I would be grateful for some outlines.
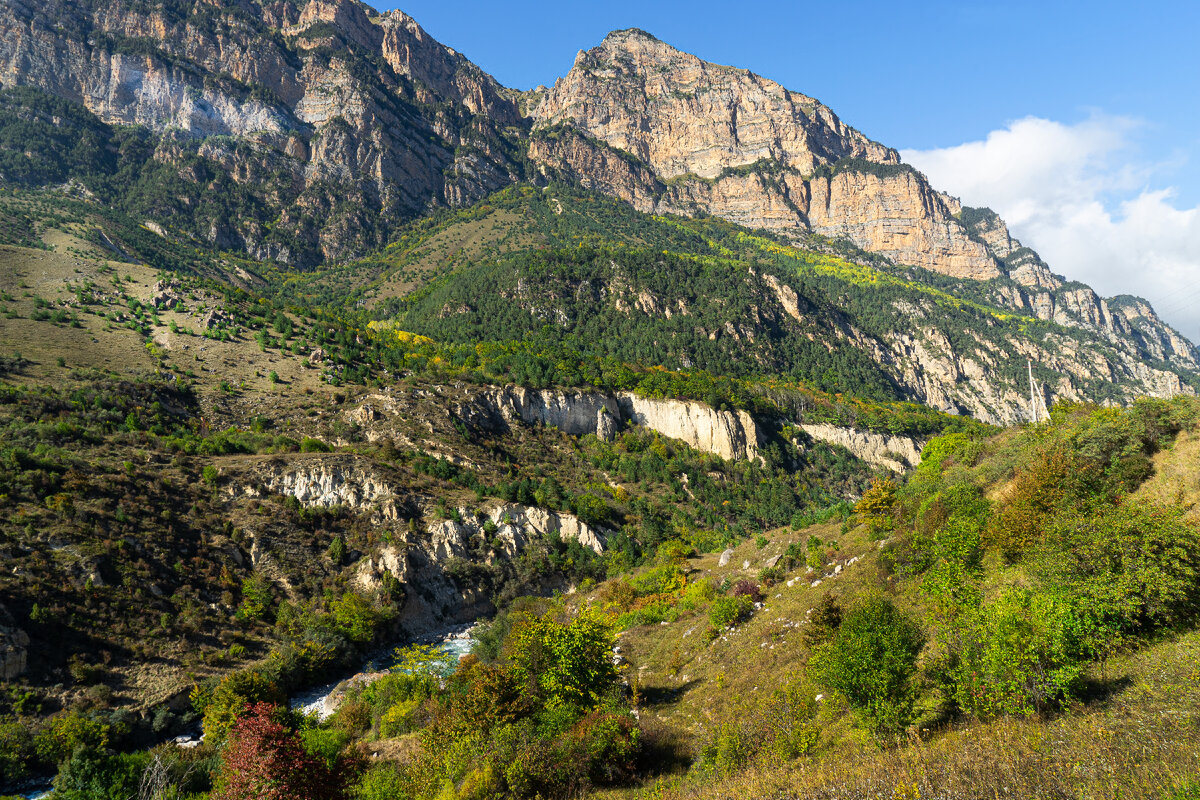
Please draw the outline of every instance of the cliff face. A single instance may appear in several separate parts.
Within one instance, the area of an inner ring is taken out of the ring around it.
[[[619,402],[624,416],[632,422],[657,431],[663,435],[683,441],[696,449],[715,454],[727,459],[738,460],[758,458],[758,434],[754,419],[745,411],[719,411],[699,402],[646,398],[625,392],[619,395]]]
[[[485,393],[474,407],[474,414],[461,408],[457,412],[476,422],[489,419],[553,426],[571,435],[594,434],[607,441],[625,423],[639,425],[683,442],[693,448],[732,460],[754,459],[758,457],[759,434],[754,418],[744,411],[720,411],[700,402],[640,397],[627,391],[615,396],[592,392],[566,392],[559,390],[533,390],[520,387],[505,387]]]
[[[815,440],[844,447],[856,456],[874,465],[884,467],[899,474],[920,465],[923,444],[910,437],[883,434],[823,424],[801,424],[802,430]]]
[[[169,1],[158,8],[139,3],[53,0],[39,4],[8,0],[0,5],[0,87],[29,86],[80,104],[106,123],[143,126],[162,138],[153,160],[185,170],[196,157],[211,171],[229,174],[253,200],[263,204],[262,216],[190,232],[220,248],[244,249],[256,257],[305,264],[360,255],[385,243],[388,227],[437,207],[470,204],[518,178],[509,140],[524,127],[514,101],[504,98],[498,84],[467,60],[433,40],[411,18],[399,12],[379,16],[356,0],[220,4]],[[205,142],[212,136],[235,137],[233,142]],[[270,231],[261,224],[277,216],[280,222]]]
[[[571,71],[548,91],[532,114],[536,129],[570,125],[609,147],[628,154],[645,167],[628,166],[596,153],[597,147],[563,137],[535,143],[529,156],[549,171],[587,177],[595,187],[634,202],[640,209],[681,213],[705,211],[748,226],[788,233],[811,231],[835,238],[841,237],[893,259],[962,277],[989,278],[1001,274],[995,259],[964,231],[920,174],[907,170],[871,171],[871,166],[897,167],[899,155],[843,123],[827,106],[750,72],[709,63],[675,49],[638,30],[611,33],[599,47],[579,54]],[[832,177],[819,175],[821,167],[842,166]],[[657,187],[644,172],[648,168],[659,183]]]
[[[947,208],[940,195],[932,189],[919,173],[907,171],[884,175],[847,170],[837,172],[832,178],[818,177],[808,182],[809,200],[804,207],[812,231],[833,238],[847,238],[863,249],[879,253],[897,262],[921,267],[956,277],[984,280],[995,278],[1002,274],[997,263],[986,247],[964,235],[962,227]]]
[[[818,101],[743,70],[711,64],[669,46],[642,31],[628,30],[611,33],[599,47],[579,54],[571,71],[556,83],[532,114],[538,125],[549,126],[566,122],[645,162],[665,179],[689,174],[712,179],[725,170],[765,159],[808,174],[818,166],[849,155],[883,163],[899,163],[898,153],[872,141],[840,121],[834,113]]]

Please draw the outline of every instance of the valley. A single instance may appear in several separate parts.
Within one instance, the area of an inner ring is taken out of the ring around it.
[[[1198,789],[1200,600],[1200,352],[1137,296],[1106,297],[1056,272],[988,209],[967,207],[818,101],[744,69],[708,63],[635,28],[611,32],[550,88],[510,90],[399,11],[380,12],[355,0],[0,2],[0,766],[0,791],[78,800],[814,797],[1069,797],[1189,800]],[[307,691],[333,686],[320,718],[296,710]],[[426,640],[472,626],[451,658]]]

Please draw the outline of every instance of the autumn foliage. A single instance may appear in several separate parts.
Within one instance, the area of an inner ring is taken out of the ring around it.
[[[280,707],[262,702],[252,705],[230,730],[228,743],[222,755],[222,766],[217,778],[213,800],[346,800],[351,776],[358,768],[357,759],[350,755],[343,755],[331,766],[323,759],[307,752],[298,734],[282,721],[286,714]]]

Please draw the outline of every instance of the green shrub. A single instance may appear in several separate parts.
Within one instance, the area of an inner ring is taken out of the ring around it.
[[[0,782],[11,783],[26,777],[29,766],[34,757],[34,739],[28,728],[16,721],[1,721],[0,726]]]
[[[266,619],[274,599],[272,595],[270,582],[262,576],[255,575],[243,581],[241,588],[242,599],[235,615],[239,620],[250,621]]]
[[[1068,605],[1050,596],[1019,590],[1010,590],[974,613],[961,615],[949,634],[952,638],[951,671],[954,701],[961,710],[982,719],[1007,714],[1026,715],[1054,710],[1070,700],[1077,691],[1084,666],[1082,650],[1076,634],[1078,622]]]
[[[582,709],[594,708],[616,686],[617,674],[611,658],[614,637],[612,628],[598,613],[585,609],[564,625],[549,616],[524,618],[514,626],[510,639],[509,659],[519,680],[530,687],[542,703],[548,708],[566,705]]]
[[[686,584],[686,576],[681,568],[675,563],[668,563],[654,568],[630,579],[629,583],[634,589],[638,596],[674,593],[684,588]]]
[[[262,702],[281,705],[286,702],[286,698],[275,683],[259,672],[251,670],[233,672],[227,675],[207,697],[200,691],[193,691],[193,705],[203,716],[202,724],[206,739],[214,743],[222,743],[229,729],[245,711],[249,705]]]
[[[77,711],[69,711],[53,717],[49,725],[37,734],[34,745],[38,755],[44,762],[52,764],[62,761],[78,748],[87,747],[102,749],[108,745],[111,729],[109,725],[98,720],[85,716]]]
[[[724,723],[718,729],[712,741],[702,749],[697,767],[703,772],[720,777],[730,776],[748,764],[754,752],[751,738],[739,725],[732,723]]]
[[[300,451],[303,453],[326,453],[331,451],[330,446],[321,440],[310,437],[303,437],[300,444]]]
[[[373,765],[362,774],[351,790],[351,797],[355,800],[395,800],[412,796],[411,787],[411,780],[399,766],[391,763],[378,763]]]
[[[138,795],[138,790],[142,775],[150,756],[146,753],[128,754],[114,754],[100,748],[89,746],[81,746],[73,751],[70,758],[62,766],[54,781],[53,797],[57,800],[127,800]]]
[[[850,705],[863,716],[866,722],[879,732],[894,732],[903,728],[910,720],[915,694],[913,683],[917,656],[924,644],[924,636],[918,624],[906,616],[888,599],[876,596],[864,599],[846,613],[833,638],[814,653],[815,673],[823,684],[844,696]]]
[[[366,644],[373,640],[380,625],[387,617],[386,613],[374,607],[370,601],[354,592],[348,592],[332,604],[331,617],[335,628],[353,643]]]
[[[714,599],[709,610],[709,622],[714,629],[719,630],[735,625],[749,618],[753,611],[753,601],[747,594],[738,596],[722,596]]]
[[[1099,651],[1115,641],[1114,635],[1137,635],[1162,626],[1191,623],[1200,611],[1200,527],[1182,518],[1185,510],[1136,502],[1115,505],[1103,504],[1085,511],[1062,514],[1053,521],[1036,566],[1050,585],[1058,586],[1073,602],[1080,615],[1092,628],[1090,639]]]

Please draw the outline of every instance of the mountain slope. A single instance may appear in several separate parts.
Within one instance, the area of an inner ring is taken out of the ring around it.
[[[35,4],[6,0],[0,5],[0,85],[31,87],[81,105],[107,126],[138,126],[142,149],[112,199],[128,206],[209,246],[302,265],[360,255],[385,243],[392,225],[438,206],[467,204],[518,178],[520,155],[512,140],[525,127],[514,103],[496,82],[460,55],[432,40],[411,18],[399,12],[380,16],[363,4],[351,1],[215,4],[178,0],[156,4],[81,2]],[[202,224],[186,219],[212,189],[237,192],[245,200]],[[164,195],[141,183],[161,183],[165,178],[177,184],[176,193]],[[123,149],[113,131],[107,149]]]
[[[599,46],[579,54],[571,71],[551,88],[533,111],[534,129],[529,158],[544,172],[626,200],[640,210],[653,213],[712,214],[749,227],[777,232],[800,244],[810,244],[810,234],[847,241],[899,264],[923,268],[955,278],[977,280],[990,303],[1063,324],[1086,328],[1109,340],[1129,338],[1150,343],[1144,355],[1194,370],[1198,355],[1194,347],[1158,319],[1116,313],[1087,287],[1068,286],[1032,251],[1011,238],[1002,220],[988,209],[969,209],[930,186],[924,176],[899,160],[897,152],[867,139],[819,102],[745,70],[707,63],[636,29],[611,33]]]
[[[403,329],[451,343],[521,339],[536,347],[564,348],[623,361],[766,380],[781,377],[825,390],[881,399],[906,399],[1003,425],[1028,419],[1027,360],[1033,360],[1048,399],[1125,401],[1144,394],[1165,395],[1194,392],[1192,372],[1161,360],[1151,360],[1128,338],[1102,336],[1083,326],[1016,313],[966,290],[973,281],[954,282],[932,273],[906,275],[891,268],[792,247],[717,220],[649,216],[617,203],[557,185],[543,191],[509,190],[429,231],[392,257],[399,260],[354,297]],[[437,277],[413,293],[395,299],[392,287],[419,264],[432,268]],[[467,230],[488,230],[488,238],[464,255]]]

